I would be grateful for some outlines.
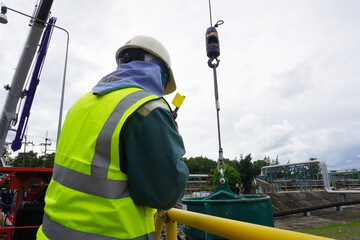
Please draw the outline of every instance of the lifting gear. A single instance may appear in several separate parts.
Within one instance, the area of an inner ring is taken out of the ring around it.
[[[217,169],[221,176],[220,182],[225,182],[221,180],[224,178],[224,173],[226,169],[226,166],[224,162],[223,155],[223,150],[221,145],[220,124],[219,116],[220,106],[218,92],[217,76],[216,69],[219,65],[220,60],[217,58],[220,54],[220,48],[218,34],[216,28],[224,23],[224,20],[219,20],[213,27],[212,25],[211,4],[210,0],[209,1],[210,27],[207,29],[205,37],[206,37],[206,47],[207,55],[209,58],[208,62],[208,66],[213,69],[214,81],[215,99],[217,114],[218,141],[219,143],[219,156],[217,165]],[[224,168],[220,168],[221,165]],[[214,64],[214,60],[216,61]]]
[[[219,63],[219,61],[217,58],[220,54],[220,47],[219,42],[218,33],[216,29],[218,26],[223,24],[224,22],[223,20],[219,20],[214,26],[215,27],[209,27],[206,32],[206,46],[207,56],[209,57],[208,64],[210,68],[214,68],[213,60],[215,60],[217,61],[216,65],[220,64]]]

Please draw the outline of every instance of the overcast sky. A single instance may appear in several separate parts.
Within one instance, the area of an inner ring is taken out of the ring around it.
[[[360,1],[356,0],[247,0],[212,0],[213,23],[220,19],[226,22],[218,28],[221,49],[220,62],[217,72],[219,89],[221,138],[225,158],[239,159],[240,154],[252,154],[254,160],[278,156],[281,163],[307,161],[311,156],[326,161],[330,169],[341,169],[360,168],[360,80],[360,14]],[[187,96],[178,113],[179,130],[183,137],[187,152],[185,157],[205,156],[214,160],[218,158],[218,144],[213,71],[208,67],[205,46],[205,31],[210,26],[208,0],[159,0],[155,1],[139,0],[126,1],[122,0],[85,1],[81,0],[66,1],[54,0],[51,16],[58,17],[57,24],[70,32],[70,39],[64,110],[64,116],[77,99],[92,88],[100,78],[116,68],[114,55],[117,49],[135,35],[147,35],[155,37],[165,45],[172,58],[172,66],[178,88],[176,92]],[[66,34],[55,28],[31,112],[28,128],[28,139],[38,145],[43,142],[47,131],[52,142],[50,150],[55,149],[66,42]],[[29,29],[27,17],[8,11],[8,24],[0,26],[0,85],[10,84]],[[4,5],[32,15],[36,0],[3,0]],[[3,88],[0,92],[0,106],[3,106],[7,92]],[[171,103],[175,93],[164,97]],[[45,148],[34,147],[38,152]]]

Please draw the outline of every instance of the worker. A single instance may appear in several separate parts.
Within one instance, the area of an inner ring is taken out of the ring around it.
[[[104,77],[86,94],[77,101],[68,113],[61,132],[56,152],[52,179],[46,192],[43,222],[37,233],[37,239],[87,239],[96,240],[137,239],[155,239],[154,216],[156,209],[169,209],[180,201],[184,194],[189,172],[182,158],[185,153],[183,141],[178,131],[169,104],[161,97],[174,91],[176,86],[168,52],[158,40],[147,36],[135,36],[116,51],[117,69]]]

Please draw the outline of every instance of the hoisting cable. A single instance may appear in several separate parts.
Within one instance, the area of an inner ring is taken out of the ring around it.
[[[210,26],[212,26],[212,17],[211,4],[211,0],[207,1],[209,2],[209,12],[210,22]]]
[[[226,168],[223,157],[223,150],[221,145],[220,122],[219,116],[220,108],[218,89],[217,76],[216,68],[219,66],[220,59],[219,61],[218,57],[220,54],[219,41],[218,34],[216,28],[224,23],[224,21],[220,20],[213,26],[212,25],[211,1],[211,0],[209,0],[209,4],[210,26],[206,32],[206,47],[207,55],[209,58],[208,62],[208,66],[213,69],[214,80],[215,102],[217,113],[217,126],[218,132],[219,152],[219,156],[217,166],[217,170],[221,175],[223,179]],[[219,167],[223,165],[223,168]]]

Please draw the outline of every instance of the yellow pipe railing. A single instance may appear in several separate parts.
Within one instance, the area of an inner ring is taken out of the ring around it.
[[[173,240],[177,240],[177,232],[176,221],[192,227],[229,239],[241,239],[248,240],[246,239],[259,240],[269,239],[286,240],[320,240],[331,239],[318,236],[269,227],[260,225],[212,216],[173,208],[167,211],[170,220],[167,224],[166,239]],[[162,220],[157,215],[156,220],[156,239],[159,239],[163,225]],[[161,224],[160,230],[158,229]]]
[[[155,239],[158,239],[156,240],[160,239],[161,234],[163,227],[164,223],[160,217],[158,213],[157,212],[155,219]]]
[[[175,221],[170,220],[167,224],[166,222],[166,240],[177,240],[177,222]]]

